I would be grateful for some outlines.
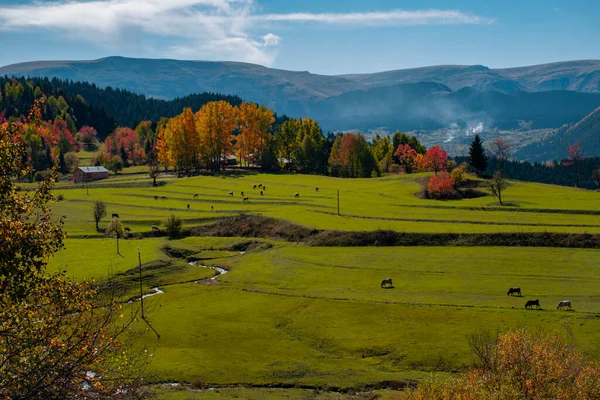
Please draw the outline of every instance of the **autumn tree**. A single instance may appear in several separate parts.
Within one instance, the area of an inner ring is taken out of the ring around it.
[[[214,171],[221,171],[223,157],[232,153],[233,148],[232,141],[232,135],[237,126],[237,113],[236,108],[229,103],[224,101],[218,101],[205,104],[196,115],[196,128],[199,134],[201,150],[205,163]]]
[[[133,319],[120,319],[123,305],[105,297],[100,308],[98,301],[98,286],[91,282],[75,282],[60,274],[47,274],[46,267],[49,257],[64,246],[63,221],[52,216],[50,207],[54,200],[51,190],[56,176],[55,170],[33,191],[18,191],[14,183],[31,172],[25,156],[25,145],[17,133],[18,127],[14,124],[3,124],[0,128],[0,373],[0,396],[9,399],[39,399],[114,398],[119,390],[127,397],[134,395],[136,383],[133,373],[140,367],[121,338],[132,326]],[[41,104],[37,101],[28,119],[37,124],[41,115]]]
[[[500,171],[496,171],[491,179],[488,183],[488,187],[492,195],[498,198],[500,204],[503,205],[502,194],[504,190],[508,187],[508,182],[504,178]]]
[[[417,160],[418,153],[411,146],[407,144],[400,144],[396,150],[394,156],[398,161],[399,165],[403,166],[406,173],[410,173],[418,171]]]
[[[497,158],[498,162],[498,169],[501,175],[504,175],[504,166],[506,161],[511,157],[512,153],[512,145],[507,140],[497,139],[489,145],[490,152]]]
[[[565,161],[563,161],[563,165],[569,167],[573,167],[575,171],[576,183],[575,187],[579,187],[580,178],[581,172],[581,164],[585,158],[585,154],[581,148],[577,140],[574,144],[570,145],[569,150],[569,155]]]
[[[94,128],[87,126],[83,126],[76,135],[76,139],[83,144],[85,149],[89,151],[92,151],[96,149],[97,132]]]
[[[484,147],[479,135],[476,134],[472,143],[469,150],[469,164],[476,172],[479,177],[487,170],[488,165]]]
[[[587,360],[581,352],[558,335],[524,329],[519,329],[499,336],[486,335],[489,339],[470,341],[478,364],[470,370],[446,381],[433,377],[420,383],[417,391],[410,393],[409,399],[414,400],[508,399],[546,399],[563,400],[600,398],[600,367],[597,363]]]
[[[101,201],[97,201],[94,203],[93,214],[96,225],[96,230],[99,231],[99,222],[100,222],[102,218],[106,217],[107,213],[107,207],[105,203]]]
[[[436,175],[440,171],[445,168],[446,168],[446,164],[448,160],[448,154],[437,145],[429,149],[425,155],[426,159],[427,167],[432,169]]]
[[[239,129],[240,134],[236,138],[237,141],[236,146],[240,161],[245,159],[246,163],[260,161],[264,152],[268,134],[275,120],[273,111],[267,108],[263,105],[259,106],[254,103],[249,103],[243,102],[239,107],[238,113]]]
[[[414,136],[407,135],[401,132],[398,132],[393,135],[392,140],[392,148],[397,149],[399,145],[403,144],[404,145],[408,145],[412,148],[419,154],[425,154],[427,151],[426,147],[420,143],[418,139]]]

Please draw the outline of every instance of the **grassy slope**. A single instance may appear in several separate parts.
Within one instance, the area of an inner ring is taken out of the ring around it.
[[[160,342],[148,336],[144,342],[149,348],[156,347],[152,370],[160,381],[201,379],[212,384],[262,384],[295,383],[314,385],[352,386],[386,380],[416,378],[426,371],[457,371],[471,362],[465,336],[478,328],[497,330],[526,326],[561,330],[567,326],[585,350],[600,356],[593,337],[600,324],[594,313],[600,311],[600,299],[597,295],[600,273],[595,265],[600,253],[595,250],[477,248],[429,249],[425,248],[397,249],[374,248],[356,249],[314,249],[292,245],[285,246],[217,262],[233,270],[220,278],[221,285],[214,287],[190,284],[167,288],[166,293],[151,300],[156,303],[155,327],[162,335]],[[573,301],[577,312],[553,311],[556,302],[567,297]],[[523,310],[524,301],[533,297],[540,299],[544,311]],[[506,291],[509,286],[522,286],[525,298],[507,297]],[[395,290],[379,289],[381,278],[394,277]],[[579,267],[565,278],[565,260]]]
[[[190,226],[240,212],[259,213],[323,229],[366,230],[386,228],[410,232],[474,232],[525,231],[600,232],[600,215],[595,215],[600,193],[560,187],[516,182],[506,192],[506,200],[518,205],[499,210],[492,197],[441,203],[416,198],[418,175],[369,180],[344,180],[312,176],[264,175],[222,178],[200,177],[168,180],[168,185],[153,189],[144,175],[123,175],[90,185],[90,196],[82,189],[71,189],[72,184],[60,183],[58,191],[67,199],[55,206],[56,214],[67,216],[67,231],[81,238],[66,240],[67,249],[58,253],[51,263],[51,270],[65,269],[75,278],[98,278],[137,267],[137,248],[141,247],[143,262],[167,262],[167,257],[160,249],[166,245],[182,248],[207,259],[206,263],[223,266],[232,271],[219,278],[216,286],[183,283],[212,276],[213,272],[173,260],[154,271],[144,271],[146,287],[161,286],[166,293],[148,299],[154,327],[161,333],[160,341],[149,335],[139,344],[154,350],[152,381],[193,381],[199,378],[211,384],[292,384],[354,386],[382,381],[419,378],[430,371],[452,372],[472,362],[464,336],[480,327],[502,330],[523,325],[563,330],[568,326],[583,349],[600,358],[600,349],[594,342],[600,323],[596,313],[600,312],[598,250],[495,248],[316,248],[273,242],[271,249],[250,251],[243,255],[218,250],[248,239],[224,238],[189,238],[177,241],[154,239],[121,241],[121,258],[115,254],[115,241],[96,234],[91,212],[93,201],[101,200],[134,232],[147,231],[171,212],[181,215]],[[573,301],[575,312],[554,312],[555,302],[567,298]],[[533,297],[540,298],[544,311],[524,311],[524,301]],[[336,212],[336,190],[342,193],[342,213],[374,219],[323,214]],[[506,289],[521,285],[525,298],[506,297]],[[392,276],[396,289],[380,290],[379,281]],[[268,186],[263,198],[251,187],[260,182]],[[250,196],[250,203],[242,203],[241,191]],[[168,200],[154,200],[154,196],[168,196]],[[573,215],[573,210],[591,213]]]
[[[122,175],[90,185],[89,197],[84,189],[72,189],[74,185],[63,182],[58,188],[72,188],[59,190],[67,200],[55,206],[57,214],[68,215],[66,228],[72,235],[96,235],[91,211],[95,200],[107,202],[109,215],[117,212],[124,223],[135,231],[149,231],[152,225],[159,224],[170,213],[178,214],[190,225],[241,212],[261,214],[290,220],[308,227],[322,229],[361,230],[390,229],[409,232],[516,232],[539,231],[600,233],[600,215],[573,214],[572,210],[597,214],[600,193],[554,186],[516,182],[506,192],[506,201],[518,206],[500,208],[493,197],[456,201],[442,202],[418,199],[414,194],[419,191],[418,176],[408,176],[369,180],[343,180],[323,177],[278,175],[247,176],[234,178],[202,177],[169,180],[166,186],[156,188],[148,187],[149,179],[143,175]],[[267,189],[262,197],[252,186],[259,183],[265,184]],[[337,216],[337,189],[341,190],[341,217]],[[249,203],[242,202],[241,191],[251,198]],[[154,200],[154,196],[166,196],[168,200]],[[235,191],[234,197],[228,195],[229,191]],[[299,193],[301,198],[294,198],[294,193]],[[554,212],[541,212],[549,209]]]

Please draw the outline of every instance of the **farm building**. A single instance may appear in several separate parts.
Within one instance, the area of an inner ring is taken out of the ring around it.
[[[88,182],[93,181],[105,179],[109,178],[109,171],[105,168],[101,166],[96,166],[92,167],[79,167],[73,174],[73,179],[74,183]]]
[[[237,165],[237,157],[234,155],[223,155],[221,159],[223,165],[226,166],[233,166]]]

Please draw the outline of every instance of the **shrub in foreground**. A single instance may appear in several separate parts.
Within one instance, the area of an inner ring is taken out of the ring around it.
[[[163,223],[166,231],[170,238],[176,238],[180,236],[182,231],[183,223],[181,218],[173,214],[172,214],[168,217],[167,217]]]
[[[409,398],[413,400],[438,400],[496,399],[500,400],[539,399],[569,400],[576,399],[600,399],[600,368],[597,364],[585,359],[579,350],[568,344],[557,335],[546,334],[539,331],[520,330],[509,332],[492,341],[471,341],[471,345],[479,362],[479,366],[455,378],[445,381],[433,377],[421,384],[416,392],[410,394]]]

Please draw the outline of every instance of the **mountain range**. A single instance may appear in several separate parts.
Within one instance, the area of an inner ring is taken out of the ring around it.
[[[157,99],[172,99],[195,93],[208,92],[236,95],[246,100],[268,105],[279,113],[297,117],[312,117],[318,120],[325,130],[369,130],[379,128],[390,130],[435,129],[453,124],[466,126],[482,122],[489,128],[509,129],[518,127],[519,120],[532,121],[532,128],[557,128],[565,124],[574,124],[600,106],[600,60],[571,61],[517,68],[493,69],[478,65],[472,66],[448,65],[399,70],[368,74],[355,74],[331,76],[269,68],[248,63],[165,60],[109,57],[91,61],[39,61],[12,65],[0,68],[0,75],[56,77],[68,80],[90,82],[102,87],[122,88]]]

